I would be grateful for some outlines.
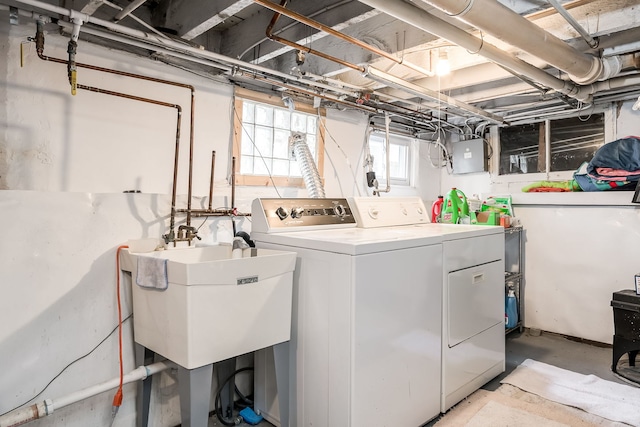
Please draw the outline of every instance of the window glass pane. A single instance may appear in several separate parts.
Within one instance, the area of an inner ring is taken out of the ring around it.
[[[586,119],[582,119],[578,117],[556,120],[551,122],[551,171],[559,171],[576,170],[583,162],[591,160],[596,150],[604,144],[604,118],[602,114],[595,114]]]
[[[273,148],[273,136],[272,129],[267,127],[260,126],[256,126],[255,133],[255,138],[254,142],[257,149],[256,155],[267,157],[271,157]]]
[[[315,135],[317,132],[317,117],[315,116],[307,116],[307,127],[306,132]]]
[[[317,161],[317,151],[316,136],[314,135],[307,134],[306,137],[306,142],[312,155],[315,161],[316,159]]]
[[[390,136],[389,157],[390,177],[393,185],[410,185],[411,170],[410,169],[410,140],[397,136]],[[386,186],[386,166],[385,137],[379,134],[372,134],[369,140],[370,152],[373,157],[373,168],[380,187]]]
[[[289,111],[279,109],[275,109],[274,114],[274,127],[281,129],[290,129],[290,121],[291,115]]]
[[[499,175],[530,173],[535,173],[539,172],[538,168],[539,148],[541,131],[539,123],[508,127],[500,129],[500,162]],[[544,164],[543,160],[540,165]]]
[[[247,124],[242,126],[241,152],[241,154],[246,155],[252,155],[254,151],[254,147],[253,143],[254,139],[254,126]]]
[[[268,126],[273,126],[273,108],[269,106],[258,104],[255,108],[255,120],[256,124]]]
[[[243,155],[242,157],[241,155],[240,168],[240,173],[243,174],[253,174],[253,164],[254,158],[251,156],[247,156]]]
[[[290,132],[284,130],[274,129],[274,145],[273,156],[274,158],[287,159],[289,158],[289,151],[288,149]]]
[[[272,159],[268,158],[255,158],[254,161],[254,174],[257,175],[269,175],[269,171],[271,170],[272,166]]]
[[[293,160],[290,163],[289,176],[294,177],[302,177],[301,172],[298,164],[297,161]]]
[[[402,145],[391,144],[390,149],[390,175],[392,179],[397,179],[404,180],[408,178],[408,146]]]
[[[300,168],[296,161],[292,161],[289,146],[289,137],[294,130],[305,135],[308,146],[315,160],[318,159],[318,145],[317,132],[318,120],[315,115],[289,110],[276,105],[264,104],[258,102],[243,100],[242,130],[238,138],[240,145],[240,158],[239,173],[249,175],[271,175],[301,178]],[[234,120],[240,120],[239,116],[234,116]]]
[[[254,123],[255,104],[248,102],[244,101],[243,103],[242,110],[242,119],[243,123]]]
[[[299,113],[294,113],[292,114],[291,123],[291,130],[293,131],[306,132],[307,130],[307,115],[306,115]]]
[[[289,160],[285,160],[275,159],[273,161],[273,175],[280,176],[288,176],[289,174]]]

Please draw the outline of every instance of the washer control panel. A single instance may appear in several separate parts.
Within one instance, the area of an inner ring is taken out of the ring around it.
[[[349,202],[344,198],[289,198],[267,199],[263,198],[254,200],[252,207],[252,231],[264,232],[304,230],[344,227],[356,227],[356,221]]]
[[[429,216],[422,200],[418,197],[357,197],[350,199],[355,215],[358,227],[365,228],[397,226],[405,225],[426,224],[430,222]]]

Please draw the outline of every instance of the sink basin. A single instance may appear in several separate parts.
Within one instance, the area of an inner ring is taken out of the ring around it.
[[[177,249],[144,253],[132,253],[127,250],[121,251],[121,269],[132,274],[134,337],[136,342],[188,369],[193,369],[290,340],[291,326],[292,286],[296,257],[294,252],[258,249],[256,256],[251,257],[251,249],[244,249],[243,258],[231,258],[231,246],[222,245],[217,246]],[[146,288],[136,285],[139,257],[150,257],[166,259],[168,286],[165,290]]]

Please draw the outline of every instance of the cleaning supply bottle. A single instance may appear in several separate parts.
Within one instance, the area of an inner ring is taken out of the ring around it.
[[[469,209],[466,197],[463,192],[454,187],[449,191],[444,199],[441,217],[441,222],[446,223],[456,224],[460,222],[469,219]]]
[[[440,217],[444,200],[443,196],[439,195],[436,201],[434,201],[432,205],[431,218],[431,222],[434,223],[440,222]]]
[[[514,328],[518,322],[517,299],[515,293],[513,289],[509,289],[505,301],[506,322],[505,327],[508,329]]]

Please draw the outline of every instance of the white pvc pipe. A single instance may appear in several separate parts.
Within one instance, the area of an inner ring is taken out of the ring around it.
[[[13,427],[21,425],[52,414],[55,409],[59,409],[72,404],[107,391],[117,388],[120,383],[120,378],[118,377],[105,382],[70,394],[61,398],[55,400],[47,399],[41,402],[33,404],[28,407],[20,408],[13,411],[0,417],[0,427]],[[144,380],[149,376],[177,366],[172,362],[167,361],[155,363],[147,366],[141,366],[127,374],[123,378],[123,385],[140,380]]]
[[[547,62],[554,67],[566,72],[578,82],[587,84],[597,80],[602,77],[603,69],[602,61],[598,58],[581,52],[536,25],[495,0],[424,0],[429,4],[444,11],[457,19],[472,25],[485,32],[511,45],[519,48]]]
[[[513,72],[523,75],[543,85],[573,98],[583,101],[589,101],[591,91],[583,90],[572,83],[559,79],[532,65],[527,63],[512,55],[436,17],[421,9],[401,0],[359,0],[360,2],[377,9],[393,17],[409,24],[417,28],[447,40],[466,49],[470,52],[478,54],[505,67]]]

